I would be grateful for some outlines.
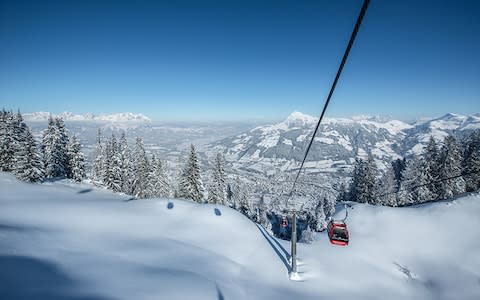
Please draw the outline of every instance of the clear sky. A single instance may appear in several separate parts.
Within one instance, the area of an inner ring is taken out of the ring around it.
[[[19,109],[24,112],[43,111],[58,112],[71,111],[75,113],[132,112],[142,113],[156,120],[213,120],[282,119],[295,110],[314,115],[319,115],[362,4],[361,0],[323,1],[319,0],[265,1],[233,0],[211,1],[88,1],[10,1],[0,0],[0,105],[8,109]],[[466,114],[480,112],[480,1],[400,1],[372,0],[326,116],[345,116],[361,114],[381,114],[405,119],[421,116],[437,116],[449,112]]]

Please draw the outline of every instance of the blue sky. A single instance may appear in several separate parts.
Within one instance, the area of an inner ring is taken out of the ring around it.
[[[178,121],[207,120],[265,120],[282,119],[295,110],[314,115],[319,115],[362,3],[358,0],[330,1],[224,1],[17,1],[0,1],[0,105],[10,109],[19,109],[24,112],[40,111],[85,113],[120,112],[139,112],[158,120]],[[480,1],[398,1],[372,0],[328,111],[327,116],[345,116],[363,114],[381,114],[406,119],[422,116],[437,116],[449,112],[466,114],[480,112]]]

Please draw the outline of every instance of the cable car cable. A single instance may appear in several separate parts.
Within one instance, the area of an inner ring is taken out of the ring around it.
[[[291,197],[295,189],[295,187],[307,157],[313,143],[315,137],[330,101],[336,86],[349,54],[361,24],[364,16],[368,7],[370,0],[364,0],[364,2],[352,33],[349,42],[345,51],[341,62],[334,80],[328,95],[322,111],[314,131],[307,148],[301,164],[291,189],[289,196]]]

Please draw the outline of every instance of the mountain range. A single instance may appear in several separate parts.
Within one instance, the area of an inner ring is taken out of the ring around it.
[[[317,122],[319,118],[298,112],[291,113],[285,120],[276,123],[258,126],[251,124],[170,124],[154,121],[142,114],[126,113],[94,115],[90,114],[80,115],[66,112],[58,115],[66,120],[66,125],[70,132],[77,134],[90,157],[93,152],[98,127],[102,127],[105,136],[125,131],[133,147],[135,137],[142,137],[146,144],[147,150],[166,160],[177,163],[185,154],[190,143],[194,143],[199,151],[201,159],[207,167],[209,162],[219,152],[225,155],[231,173],[255,174],[262,177],[282,173],[288,174],[297,171]],[[349,176],[356,157],[366,158],[369,153],[373,155],[380,169],[384,169],[395,159],[421,154],[431,135],[440,143],[447,134],[454,134],[459,137],[473,130],[480,129],[480,114],[464,115],[449,113],[440,117],[409,123],[385,117],[373,116],[358,116],[346,118],[325,118],[318,131],[305,165],[306,172],[331,176]],[[24,115],[24,119],[29,123],[38,138],[46,125],[50,112],[37,112]]]
[[[55,115],[48,112],[36,112],[30,113],[23,114],[24,119],[31,122],[36,121],[46,121],[50,116],[57,117],[61,117],[65,121],[97,121],[120,122],[128,122],[132,121],[143,122],[149,122],[152,120],[139,112],[138,114],[132,113],[122,113],[104,114],[96,115],[89,113],[83,115],[75,114],[71,112],[64,112],[60,114]]]
[[[369,154],[373,155],[380,169],[384,169],[395,159],[421,154],[430,137],[433,136],[438,142],[442,142],[444,137],[451,133],[459,137],[472,130],[480,129],[480,113],[467,116],[450,113],[440,117],[411,124],[402,121],[385,118],[364,116],[348,118],[327,118],[322,121],[305,164],[306,171],[310,173],[350,173],[356,157],[365,158]],[[223,152],[234,169],[270,175],[280,172],[288,172],[296,170],[302,160],[307,146],[319,118],[293,111],[284,121],[269,125],[260,126],[228,138],[223,139],[210,144],[209,152]]]

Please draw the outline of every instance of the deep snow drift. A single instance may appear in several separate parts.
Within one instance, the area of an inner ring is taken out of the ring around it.
[[[262,229],[235,211],[221,206],[203,205],[177,200],[135,200],[84,184],[61,182],[32,185],[19,182],[8,174],[0,173],[0,299],[97,299],[318,299],[478,299],[480,291],[480,195],[475,195],[449,201],[408,208],[390,208],[357,205],[350,211],[348,220],[351,240],[349,247],[332,246],[328,242],[325,233],[318,234],[314,244],[298,244],[299,269],[302,282],[289,282],[287,264],[289,243],[270,238]]]

